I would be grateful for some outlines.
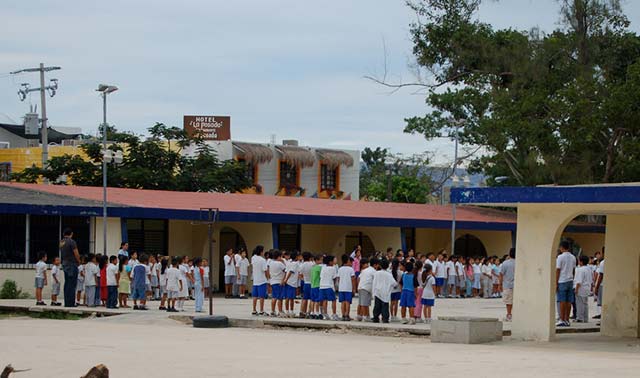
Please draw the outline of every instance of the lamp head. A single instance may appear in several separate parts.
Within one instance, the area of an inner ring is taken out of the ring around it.
[[[97,89],[96,91],[102,92],[104,94],[108,94],[114,92],[118,90],[118,87],[116,86],[108,85],[104,84],[100,84]]]

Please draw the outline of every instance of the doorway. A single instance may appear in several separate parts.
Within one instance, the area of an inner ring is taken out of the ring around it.
[[[219,243],[219,274],[218,291],[223,290],[224,286],[224,256],[227,250],[231,248],[235,251],[237,251],[241,248],[246,248],[246,244],[240,233],[233,229],[228,227],[223,227],[220,232]]]

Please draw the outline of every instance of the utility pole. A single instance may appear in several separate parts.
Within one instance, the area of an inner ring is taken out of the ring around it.
[[[23,84],[24,88],[18,91],[19,96],[22,102],[26,99],[26,95],[30,92],[39,91],[40,93],[42,117],[41,122],[42,163],[42,168],[45,169],[48,161],[48,134],[46,108],[46,97],[45,92],[48,90],[51,97],[55,95],[58,88],[58,79],[51,79],[52,85],[48,86],[45,86],[45,72],[60,70],[61,67],[54,66],[46,67],[41,62],[38,68],[30,68],[18,70],[10,73],[12,74],[16,74],[28,72],[40,72],[40,88],[29,88],[27,84]],[[45,178],[45,183],[47,182]]]

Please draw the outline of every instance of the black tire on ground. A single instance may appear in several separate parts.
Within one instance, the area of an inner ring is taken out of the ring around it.
[[[229,319],[225,316],[214,315],[212,316],[199,316],[193,318],[193,327],[198,328],[224,328],[229,327]]]

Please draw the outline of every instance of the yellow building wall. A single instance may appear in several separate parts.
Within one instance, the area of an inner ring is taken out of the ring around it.
[[[250,260],[252,250],[255,246],[261,244],[267,250],[273,248],[272,231],[272,225],[268,223],[221,222],[215,224],[213,235],[213,261],[210,262],[213,267],[210,272],[213,276],[214,286],[217,288],[221,272],[221,261],[224,251],[220,251],[220,231],[225,228],[229,228],[234,230],[239,233],[248,249],[248,257]],[[169,252],[170,256],[182,256],[186,255],[192,258],[197,257],[209,258],[208,239],[208,227],[204,225],[193,224],[189,221],[174,220],[170,220],[169,225],[169,234],[168,238]]]
[[[35,290],[34,286],[35,274],[35,269],[0,269],[0,285],[6,280],[11,280],[15,281],[18,288],[24,293],[28,293],[33,298],[35,298]],[[50,303],[52,281],[50,268],[47,272],[48,285],[43,288],[43,299],[46,303]],[[63,294],[64,276],[62,272],[59,279],[61,284],[61,291],[57,301],[62,302],[64,298]]]
[[[107,255],[117,255],[122,241],[122,235],[121,222],[120,218],[107,217]],[[95,253],[103,253],[104,240],[103,231],[103,218],[101,217],[94,218],[95,226]]]
[[[606,336],[623,337],[640,337],[640,312],[638,307],[640,303],[639,285],[640,279],[640,227],[640,215],[616,215],[607,215],[606,249],[605,262],[601,333]]]
[[[0,162],[10,162],[12,166],[12,172],[16,173],[34,165],[38,167],[42,166],[42,147],[32,147],[30,148],[20,148],[0,149]],[[61,156],[66,154],[73,155],[80,155],[84,159],[88,159],[88,158],[82,149],[76,146],[49,146],[48,152],[49,158]]]
[[[307,251],[340,255],[345,253],[345,239],[346,235],[352,232],[361,232],[370,238],[376,250],[384,252],[387,247],[391,247],[395,250],[401,247],[401,237],[400,228],[394,227],[368,227],[346,226],[314,225],[302,225],[301,247],[303,251]],[[365,255],[371,254],[375,251],[364,251]]]
[[[488,255],[494,255],[501,256],[508,253],[512,245],[512,240],[511,231],[492,231],[476,230],[456,229],[456,239],[467,234],[477,237],[483,244]],[[436,253],[443,248],[448,252],[452,251],[451,244],[451,233],[450,229],[429,229],[421,228],[416,230],[416,253]]]
[[[594,256],[596,251],[602,251],[602,249],[605,244],[605,233],[569,233],[565,232],[563,235],[563,238],[570,238],[574,240],[582,249],[584,254],[588,256]]]

